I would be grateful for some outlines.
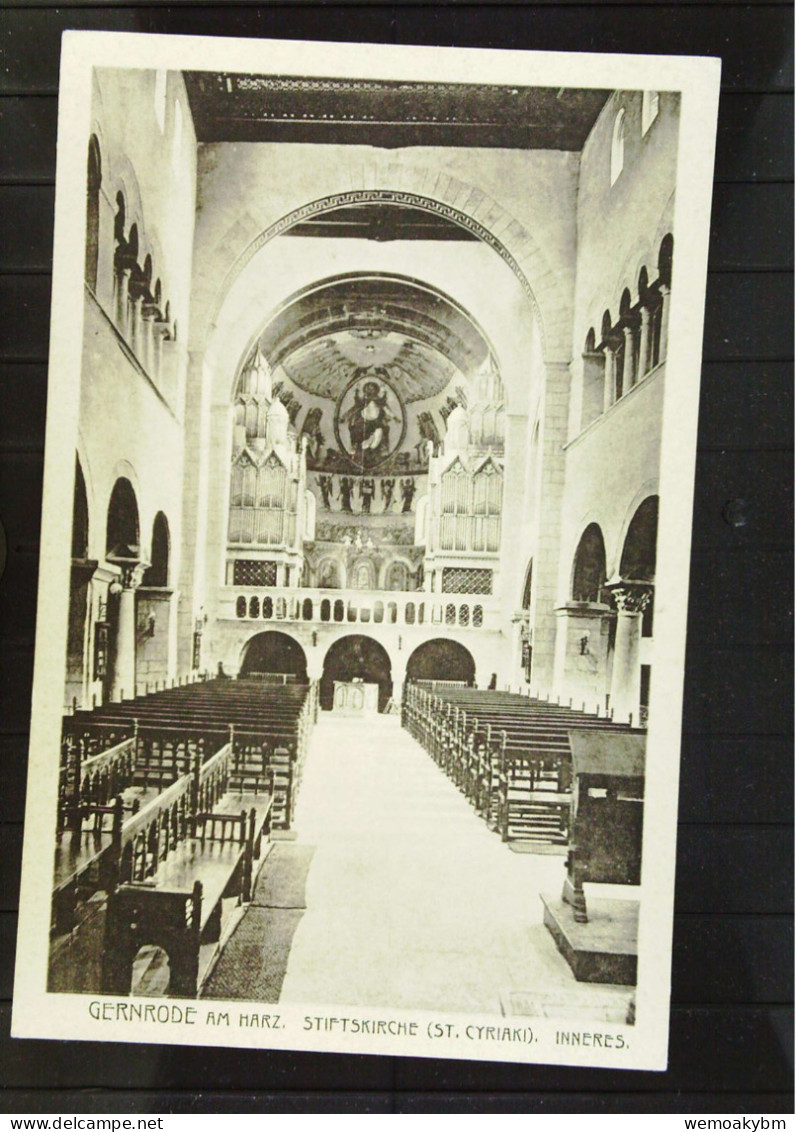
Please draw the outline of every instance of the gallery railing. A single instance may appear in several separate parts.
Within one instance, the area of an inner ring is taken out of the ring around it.
[[[289,622],[418,626],[432,626],[473,630],[498,628],[499,612],[492,599],[484,595],[442,594],[412,592],[345,590],[325,590],[305,588],[251,587],[246,588],[229,586],[221,589],[218,616],[224,619],[269,622]]]

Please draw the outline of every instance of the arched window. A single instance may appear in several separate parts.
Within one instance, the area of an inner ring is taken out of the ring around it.
[[[116,481],[109,501],[106,534],[106,555],[110,557],[123,558],[137,558],[139,554],[139,522],[137,501],[133,487],[129,480],[123,477]]]
[[[239,618],[245,618],[247,611],[247,604],[245,596],[239,596],[236,601],[236,616]]]
[[[85,259],[85,280],[92,291],[96,292],[98,271],[99,245],[99,212],[100,190],[102,177],[100,148],[96,136],[92,135],[89,143],[87,171],[87,213]]]
[[[656,91],[644,91],[642,95],[641,130],[642,136],[646,134],[659,113],[659,93]]]
[[[76,460],[72,532],[72,558],[85,560],[88,556],[89,534],[89,522],[87,496],[85,482],[79,460]]]
[[[153,525],[151,552],[151,563],[144,576],[143,582],[144,586],[163,587],[168,586],[169,548],[170,544],[168,522],[165,515],[159,511],[155,518]]]
[[[250,597],[248,614],[250,618],[259,618],[260,614],[260,603],[258,597]]]
[[[592,522],[586,529],[581,537],[575,556],[572,587],[572,599],[577,602],[600,602],[606,578],[606,562],[603,536],[599,526]]]
[[[673,237],[670,233],[663,237],[661,242],[658,259],[659,280],[659,284],[669,288],[671,287],[673,255]]]
[[[624,167],[625,118],[625,111],[623,107],[618,111],[614,123],[611,145],[610,166],[610,179],[611,185],[615,184]]]
[[[532,589],[533,569],[533,560],[531,559],[527,568],[523,589],[521,608],[524,610],[530,610],[531,604]]]
[[[655,583],[659,498],[651,495],[639,505],[628,528],[621,556],[619,574],[625,580]],[[646,637],[652,636],[653,622],[653,596],[644,610],[642,626],[642,634]]]

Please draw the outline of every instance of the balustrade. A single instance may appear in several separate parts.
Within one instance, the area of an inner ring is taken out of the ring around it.
[[[236,586],[222,589],[219,613],[222,618],[251,621],[341,624],[421,626],[425,624],[470,630],[495,627],[498,609],[488,604],[484,595],[444,594],[437,595],[420,591],[335,591],[311,589],[284,589],[270,588],[265,592],[240,591]]]

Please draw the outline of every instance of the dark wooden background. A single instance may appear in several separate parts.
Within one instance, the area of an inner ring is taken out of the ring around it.
[[[131,1112],[673,1112],[792,1113],[793,973],[792,547],[793,395],[793,15],[791,3],[617,2],[485,4],[229,4],[43,3],[0,3],[0,514],[7,535],[8,559],[0,597],[0,1112]],[[67,28],[509,48],[721,55],[723,67],[708,285],[689,619],[674,939],[670,1069],[655,1073],[376,1057],[12,1040],[9,1031],[34,634],[44,429],[60,32]]]

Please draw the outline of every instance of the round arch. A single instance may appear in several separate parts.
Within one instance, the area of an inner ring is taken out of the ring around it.
[[[76,456],[72,530],[72,559],[85,559],[89,557],[89,511],[86,484],[79,457]]]
[[[657,495],[650,495],[636,508],[627,530],[624,541],[620,560],[619,573],[622,578],[643,581],[654,581],[655,577],[658,516],[659,499]]]
[[[150,556],[150,565],[145,574],[143,581],[144,586],[163,587],[169,586],[170,542],[170,536],[168,520],[163,512],[159,511],[156,515],[153,524]]]
[[[375,282],[389,283],[404,288],[407,293],[416,292],[429,298],[434,305],[446,308],[468,326],[471,335],[480,339],[486,356],[497,357],[497,350],[483,327],[469,310],[449,294],[436,285],[400,271],[362,270],[322,276],[299,288],[286,296],[272,309],[268,312],[247,339],[235,369],[229,394],[230,399],[234,399],[239,390],[242,375],[254,351],[258,347],[266,329],[279,322],[294,308],[298,308],[300,304],[318,294],[331,293],[340,285],[359,283],[371,284]],[[327,335],[331,330],[325,325],[321,336]],[[347,324],[347,318],[341,325]]]
[[[325,655],[320,686],[320,703],[323,710],[332,710],[335,681],[361,680],[366,683],[376,683],[379,687],[378,707],[382,712],[393,691],[392,678],[392,666],[389,654],[383,645],[372,637],[354,634],[340,637],[331,644]]]
[[[571,593],[572,600],[579,602],[600,602],[606,579],[606,559],[605,546],[602,531],[597,523],[591,523],[586,528],[580,538],[573,562]]]
[[[475,662],[469,650],[458,642],[445,638],[435,638],[420,645],[413,651],[407,664],[406,675],[408,680],[436,680],[462,682],[472,687],[475,682]]]
[[[92,133],[89,143],[87,158],[87,193],[86,206],[87,210],[85,260],[85,280],[92,291],[96,292],[99,254],[100,194],[102,178],[102,164],[100,147],[97,135]]]
[[[138,504],[134,488],[129,479],[120,476],[114,484],[108,505],[105,555],[120,558],[137,558],[140,552],[140,529]]]
[[[424,191],[398,190],[389,187],[355,188],[321,197],[293,209],[260,231],[237,255],[228,269],[212,299],[207,319],[201,321],[208,329],[215,325],[228,294],[238,277],[263,246],[301,222],[342,207],[359,204],[399,205],[442,216],[466,230],[491,249],[504,261],[515,276],[538,321],[543,344],[551,356],[565,355],[569,346],[563,327],[560,342],[551,343],[555,310],[566,309],[565,297],[556,274],[531,233],[498,202],[474,186],[445,177],[447,200],[430,196]],[[526,265],[533,267],[533,275],[544,281],[545,303],[551,315],[547,329],[538,298],[529,280]],[[412,169],[410,179],[416,181],[418,189],[428,183],[428,169]],[[512,233],[511,248],[495,231]],[[477,202],[469,213],[462,209],[461,201],[468,203],[471,199]]]
[[[265,631],[256,634],[247,641],[243,647],[238,676],[242,678],[265,674],[273,674],[293,677],[297,683],[307,683],[307,666],[306,655],[300,643],[287,634],[279,631]]]
[[[650,495],[636,508],[627,530],[622,549],[619,570],[620,577],[624,579],[654,583],[656,568],[657,536],[659,499],[657,495]],[[654,589],[643,612],[642,627],[642,636],[651,637],[653,633],[654,603]]]

